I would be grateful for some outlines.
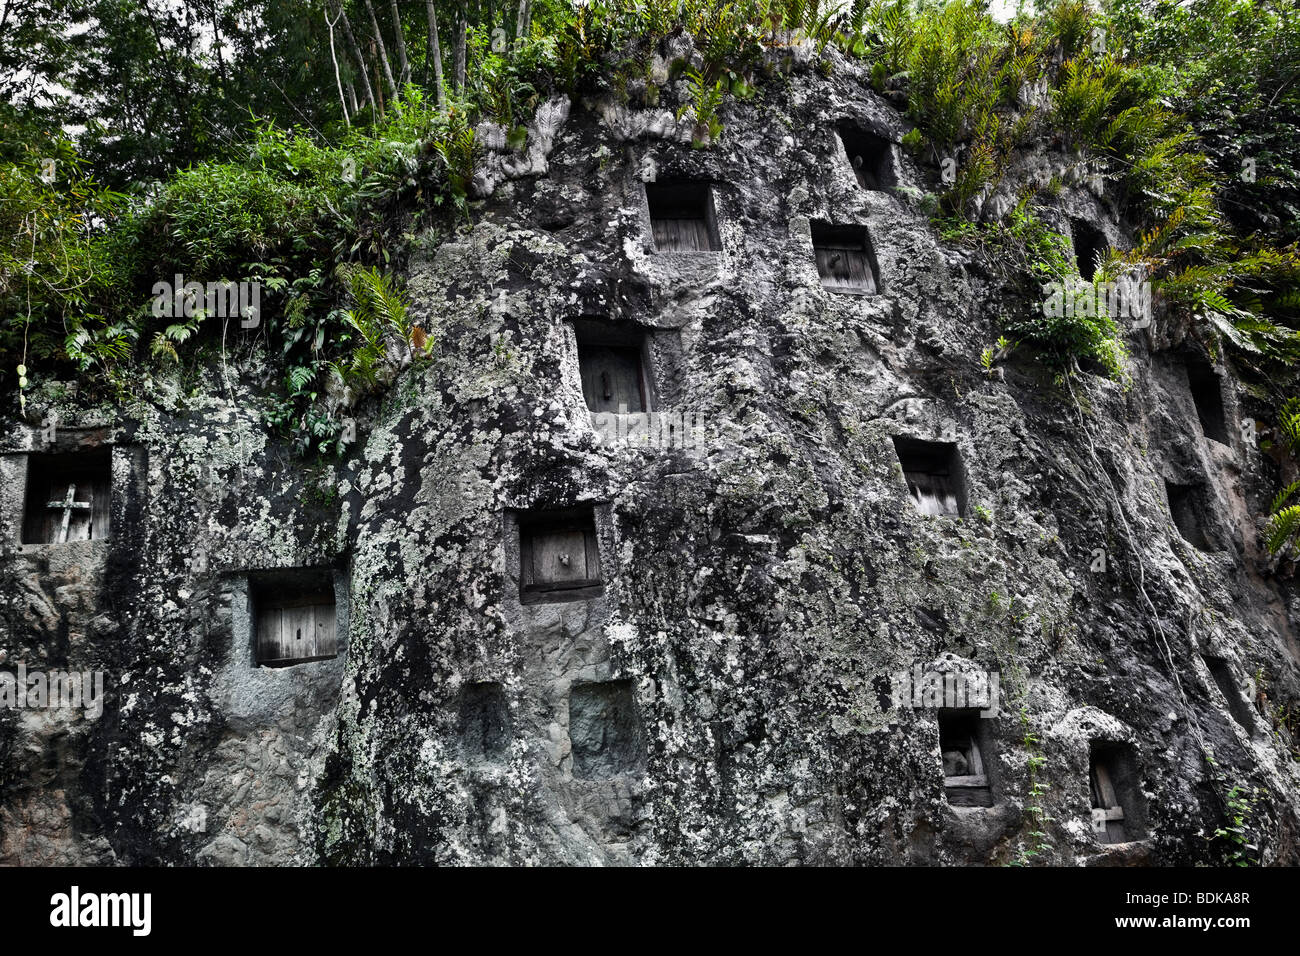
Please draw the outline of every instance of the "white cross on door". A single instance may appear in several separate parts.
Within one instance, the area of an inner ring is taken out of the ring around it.
[[[75,482],[69,485],[65,498],[61,500],[50,501],[47,505],[48,509],[63,510],[59,529],[52,543],[65,543],[68,539],[71,517],[74,510],[90,510],[92,506],[91,502],[82,502],[76,501],[77,486]]]

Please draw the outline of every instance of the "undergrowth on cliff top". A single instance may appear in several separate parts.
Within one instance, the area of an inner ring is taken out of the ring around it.
[[[873,87],[894,102],[918,128],[906,141],[924,162],[956,159],[955,177],[939,198],[944,234],[985,249],[1026,303],[1039,301],[1042,282],[1077,277],[1061,239],[1042,226],[1037,210],[1052,198],[1022,189],[1008,208],[994,211],[985,200],[1002,183],[1017,152],[1037,143],[1058,151],[1079,173],[1109,184],[1128,220],[1144,224],[1138,245],[1103,262],[1098,280],[1132,273],[1149,277],[1172,313],[1211,346],[1221,337],[1268,378],[1287,378],[1299,357],[1300,268],[1294,223],[1300,180],[1295,85],[1285,72],[1300,63],[1300,28],[1271,1],[1195,0],[1191,8],[1116,0],[1097,13],[1076,0],[1050,3],[1039,14],[997,24],[977,2],[857,1],[842,8],[817,0],[683,0],[679,3],[598,0],[579,5],[538,3],[529,32],[504,47],[492,40],[492,23],[470,23],[466,81],[439,105],[414,83],[370,123],[316,135],[253,121],[247,138],[224,156],[120,192],[102,188],[65,136],[31,131],[0,145],[0,337],[0,383],[13,399],[38,380],[74,370],[120,394],[131,392],[152,363],[198,362],[227,347],[221,321],[199,313],[187,323],[162,322],[150,312],[152,284],[173,279],[256,281],[264,291],[261,323],[244,346],[266,349],[282,372],[282,407],[275,417],[305,451],[338,448],[340,408],[381,384],[383,342],[409,349],[422,330],[393,322],[393,309],[368,313],[356,294],[381,282],[392,305],[401,292],[385,275],[400,271],[411,235],[431,225],[450,226],[469,215],[469,185],[481,154],[472,129],[481,118],[502,123],[515,147],[527,143],[526,121],[545,97],[558,92],[614,97],[638,106],[670,103],[694,124],[697,146],[724,138],[727,106],[803,67],[828,72],[846,56],[867,65]],[[1122,335],[1109,315],[1049,319],[1031,307],[1006,319],[1010,336],[1060,370],[1090,359],[1116,375],[1123,361]],[[1257,190],[1242,180],[1243,160],[1254,162]]]

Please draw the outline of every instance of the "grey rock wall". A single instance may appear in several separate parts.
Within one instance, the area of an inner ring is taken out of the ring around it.
[[[66,442],[112,445],[115,531],[109,542],[19,545],[27,459],[45,447],[39,425],[10,420],[0,441],[5,549],[0,554],[0,665],[104,670],[109,704],[97,721],[60,711],[0,711],[0,863],[745,863],[982,864],[1014,861],[1046,814],[1044,861],[1067,863],[1221,863],[1225,847],[1213,840],[1229,785],[1262,788],[1253,817],[1266,863],[1296,863],[1297,767],[1292,740],[1256,703],[1296,700],[1296,590],[1261,553],[1259,516],[1280,480],[1278,465],[1230,428],[1226,445],[1203,437],[1185,371],[1188,344],[1167,316],[1132,334],[1129,383],[1082,375],[1067,390],[1021,354],[993,381],[980,372],[979,350],[996,339],[1006,295],[979,261],[938,240],[919,197],[936,182],[895,145],[898,191],[868,192],[858,186],[832,122],[851,117],[898,143],[907,126],[847,65],[830,78],[797,75],[727,112],[721,142],[692,150],[670,111],[558,100],[541,110],[527,154],[494,153],[485,166],[473,224],[419,239],[407,275],[414,316],[435,339],[434,353],[407,366],[383,398],[357,407],[358,441],[340,463],[305,465],[268,435],[265,369],[252,350],[236,350],[196,388],[158,379],[131,401],[96,409],[49,394],[32,415],[58,410]],[[645,332],[656,408],[684,426],[671,444],[599,437],[583,400],[574,320],[592,317]],[[915,669],[998,672],[1003,697],[983,740],[995,805],[957,808],[946,799],[935,710],[899,705],[899,677]],[[276,669],[256,666],[248,581],[290,567],[334,572],[342,630],[338,657]],[[521,601],[520,518],[575,506],[591,508],[604,593],[562,603]],[[655,253],[642,183],[683,179],[711,182],[720,252]],[[1109,743],[1130,747],[1141,839],[1106,846],[1092,834],[1088,752]],[[965,517],[920,515],[909,496],[893,440],[897,436],[955,444],[965,486]],[[821,289],[809,236],[813,221],[866,225],[880,270],[879,295],[836,295]],[[1131,229],[1082,186],[1067,188],[1048,217],[1087,216],[1123,245]],[[1205,551],[1185,541],[1171,515],[1165,485],[1195,486]],[[1264,414],[1221,360],[1226,420]],[[1050,175],[1066,158],[1044,152],[1016,169],[1020,181]],[[1210,674],[1205,658],[1226,664],[1227,685]]]

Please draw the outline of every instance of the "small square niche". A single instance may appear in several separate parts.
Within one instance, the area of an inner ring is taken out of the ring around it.
[[[1103,232],[1085,219],[1076,218],[1071,220],[1072,239],[1079,273],[1084,280],[1092,281],[1096,273],[1099,262],[1105,257],[1109,250],[1109,244]]]
[[[608,778],[638,770],[644,763],[644,744],[631,680],[617,680],[573,685],[569,700],[569,734],[571,746],[573,777],[592,779]]]
[[[839,136],[859,184],[864,190],[879,191],[886,190],[896,185],[897,181],[893,166],[892,144],[888,140],[849,121],[843,121],[837,125]]]
[[[332,571],[327,569],[293,569],[282,571],[259,572],[251,576],[249,584],[256,661],[259,666],[280,667],[335,658],[338,654],[338,629],[337,610]]]
[[[465,684],[460,696],[459,731],[463,756],[469,761],[502,762],[508,752],[511,733],[509,708],[503,685],[492,680]]]
[[[645,188],[653,239],[656,252],[712,252],[720,249],[716,216],[711,185],[706,182],[669,182],[665,183],[646,183]]]
[[[108,539],[110,529],[111,479],[111,455],[109,448],[103,447],[85,451],[28,455],[22,544],[60,544],[80,541]]]
[[[1094,834],[1100,842],[1108,844],[1122,843],[1142,839],[1145,834],[1145,814],[1134,757],[1131,746],[1094,740],[1090,745],[1090,786],[1092,826]]]
[[[638,413],[650,411],[654,405],[647,334],[640,328],[616,326],[599,320],[583,319],[574,321],[583,394],[588,408],[591,412]]]
[[[1221,379],[1208,362],[1199,358],[1190,358],[1186,365],[1190,389],[1193,401],[1203,433],[1206,437],[1223,444],[1229,444],[1223,400]]]
[[[940,744],[943,766],[945,794],[949,805],[961,807],[989,807],[993,805],[992,784],[989,763],[992,753],[992,739],[986,728],[987,721],[981,718],[978,709],[940,709],[938,715]]]
[[[811,227],[812,239],[817,267],[822,286],[829,291],[861,295],[871,295],[880,291],[879,272],[866,227],[858,225],[837,225],[824,222],[812,222]]]
[[[518,517],[520,566],[521,604],[553,603],[585,599],[600,595],[604,591],[594,511],[591,506],[548,512],[522,513]]]
[[[1214,551],[1204,530],[1205,524],[1204,517],[1205,513],[1204,494],[1203,488],[1198,485],[1182,485],[1166,482],[1166,489],[1170,513],[1181,536],[1191,545],[1203,552]]]
[[[906,481],[909,493],[919,512],[924,515],[963,517],[966,511],[966,493],[959,454],[954,443],[925,441],[903,436],[894,436],[893,441]]]

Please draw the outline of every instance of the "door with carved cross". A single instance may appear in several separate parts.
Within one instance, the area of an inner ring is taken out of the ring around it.
[[[25,509],[23,542],[35,544],[61,544],[71,542],[106,539],[109,535],[110,513],[110,471],[108,455],[102,454],[31,456],[28,465],[27,500]]]

